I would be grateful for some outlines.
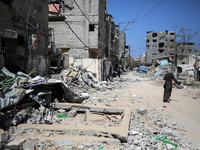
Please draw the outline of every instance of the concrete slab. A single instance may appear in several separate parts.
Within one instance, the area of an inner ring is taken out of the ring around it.
[[[38,125],[32,124],[21,124],[17,127],[20,127],[26,129],[34,129],[38,130],[39,129],[43,129],[49,132],[57,130],[63,131],[65,135],[66,134],[78,135],[93,136],[93,137],[96,136],[103,138],[110,138],[122,141],[123,143],[126,139],[127,140],[129,124],[131,112],[131,108],[125,109],[126,110],[119,108],[112,109],[107,107],[101,108],[92,106],[92,107],[81,104],[57,103],[59,104],[52,105],[54,109],[55,108],[60,109],[60,108],[64,109],[75,108],[80,108],[89,109],[90,111],[91,107],[93,110],[97,108],[97,110],[103,110],[101,109],[108,110],[105,112],[119,113],[123,113],[123,118],[120,125],[116,127],[111,126],[91,125],[79,124],[78,126],[70,125],[59,125],[61,126],[55,125],[37,124]],[[69,132],[64,132],[65,129],[69,130],[67,131]],[[116,136],[110,136],[112,135],[118,135]]]

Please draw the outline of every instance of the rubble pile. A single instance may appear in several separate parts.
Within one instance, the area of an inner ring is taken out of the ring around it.
[[[171,122],[170,115],[163,112],[158,111],[154,108],[148,110],[144,107],[140,107],[132,112],[130,123],[130,131],[128,137],[127,144],[126,142],[125,147],[128,149],[158,149],[162,150],[167,149],[165,150],[180,149],[195,149],[197,143],[193,142],[192,139],[190,139],[184,136],[184,128],[179,126],[175,122]],[[156,137],[162,135],[167,135],[166,139],[171,142],[166,142],[165,143],[163,139],[157,140]]]
[[[2,79],[0,84],[1,88],[0,107],[1,112],[0,117],[1,125],[0,123],[1,128],[6,129],[12,125],[16,125],[24,119],[32,116],[37,108],[46,120],[47,122],[51,122],[51,111],[49,108],[50,103],[55,102],[62,102],[81,103],[85,97],[80,97],[71,90],[69,88],[67,84],[60,80],[52,79],[45,76],[37,76],[31,79],[31,75],[36,71],[32,71],[27,75],[19,71],[16,75],[10,72],[5,68],[3,68],[0,75]],[[48,114],[45,117],[44,114]],[[36,115],[32,117],[34,118]]]
[[[48,149],[71,150],[80,149],[84,150],[93,149],[103,150],[116,149],[116,150],[133,149],[139,150],[144,149],[158,149],[162,150],[185,149],[196,149],[196,142],[184,136],[184,128],[171,121],[170,115],[163,112],[158,111],[154,108],[139,107],[132,110],[130,116],[129,131],[126,137],[108,132],[99,132],[98,129],[94,130],[89,129],[91,125],[99,125],[105,127],[120,127],[124,113],[116,114],[106,114],[103,108],[93,108],[93,106],[106,106],[110,108],[114,108],[118,106],[124,107],[123,101],[128,99],[121,99],[122,95],[111,95],[110,92],[114,90],[119,90],[122,88],[129,88],[129,82],[139,82],[140,80],[118,78],[114,78],[114,82],[99,81],[90,73],[80,67],[73,67],[69,70],[63,70],[59,76],[59,80],[52,78],[58,78],[54,76],[50,78],[42,76],[37,76],[33,78],[29,75],[24,74],[20,72],[16,75],[11,75],[6,69],[2,70],[1,77],[5,78],[1,85],[1,96],[0,100],[1,104],[0,121],[0,144],[1,148],[14,149],[35,149],[39,150]],[[78,126],[82,124],[88,126],[88,130],[66,129],[61,128],[55,129],[38,128],[28,127],[24,128],[16,126],[20,123],[27,125],[53,125],[57,127],[67,125],[74,126]],[[65,136],[82,136],[103,137],[108,140],[101,139],[90,142],[85,141],[76,143],[71,140],[66,140]],[[158,68],[148,73],[143,77],[155,77],[154,72],[160,72],[155,76],[159,79],[164,73],[166,68]],[[65,102],[86,104],[92,106],[91,108],[84,106],[71,105],[63,107]],[[134,94],[128,101],[134,103],[133,99],[141,99],[141,97]],[[123,102],[116,106],[114,102],[119,101]],[[6,81],[8,81],[8,84],[2,84]],[[63,108],[54,107],[56,105]],[[61,137],[60,139],[55,137]]]

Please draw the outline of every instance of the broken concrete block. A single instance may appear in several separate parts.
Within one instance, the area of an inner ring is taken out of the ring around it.
[[[77,110],[72,110],[68,112],[68,117],[75,117],[77,114]]]
[[[111,114],[121,114],[125,111],[122,109],[113,109],[105,108],[104,111],[104,113]]]
[[[59,145],[74,145],[76,144],[72,141],[66,140],[53,140],[51,141]]]
[[[0,143],[6,142],[8,140],[9,136],[9,134],[7,133],[2,133],[4,134],[0,134]]]
[[[27,141],[24,139],[18,139],[14,140],[7,144],[7,148],[14,150],[22,149],[23,148],[23,144]]]
[[[67,146],[66,148],[66,146],[61,149],[63,150],[75,150],[75,147],[71,146]]]
[[[104,108],[91,107],[90,110],[90,112],[99,112],[103,113],[104,112]]]
[[[170,144],[166,144],[167,150],[176,150],[176,147]]]
[[[65,113],[66,111],[67,110],[61,109],[56,110],[60,113]]]
[[[137,108],[137,112],[140,114],[145,115],[147,114],[147,109],[144,107],[139,107],[141,108]]]
[[[83,130],[82,134],[83,132],[83,135],[91,136],[94,136],[96,132],[95,130]]]
[[[72,110],[71,109],[72,106],[70,105],[66,105],[54,103],[52,103],[49,105],[53,108],[62,109],[68,110]]]
[[[25,142],[23,145],[23,150],[34,150],[35,149],[34,144],[33,142]]]

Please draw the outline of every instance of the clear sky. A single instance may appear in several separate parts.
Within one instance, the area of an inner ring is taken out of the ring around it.
[[[120,30],[124,30],[127,25],[126,31],[125,29],[126,35],[126,45],[131,45],[131,55],[136,56],[146,52],[146,39],[145,41],[147,31],[163,31],[167,30],[169,31],[173,31],[173,26],[181,26],[187,29],[191,29],[193,33],[199,30],[199,33],[189,42],[195,42],[195,49],[200,50],[200,0],[107,0],[107,9],[108,13],[114,17],[114,21],[116,25],[120,25]],[[136,23],[132,23],[128,24],[128,22],[132,22],[135,20]]]

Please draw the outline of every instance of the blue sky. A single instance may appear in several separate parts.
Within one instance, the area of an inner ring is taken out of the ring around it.
[[[107,0],[107,7],[108,13],[114,17],[114,21],[117,26],[121,22],[125,22],[124,24],[120,24],[120,30],[123,30],[127,24],[126,22],[132,22],[136,17],[136,23],[130,23],[125,30],[126,34],[126,44],[131,46],[131,55],[136,56],[146,52],[146,39],[145,41],[147,31],[163,31],[167,30],[169,31],[173,31],[173,26],[181,26],[187,29],[191,29],[193,33],[199,30],[199,33],[190,41],[195,43],[195,49],[200,50],[200,45],[196,45],[200,42],[200,0]],[[153,7],[154,9],[150,11]]]

